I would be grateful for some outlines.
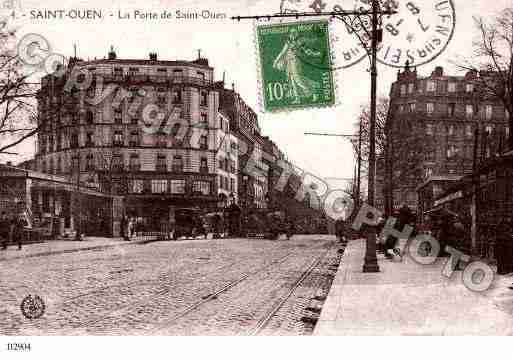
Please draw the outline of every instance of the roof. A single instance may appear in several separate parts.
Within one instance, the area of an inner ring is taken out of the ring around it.
[[[438,175],[440,176],[430,176],[428,179],[418,186],[417,186],[416,190],[417,192],[422,188],[426,186],[430,183],[432,182],[443,181],[457,181],[461,179],[463,177],[460,175],[448,175],[442,176]]]
[[[97,60],[92,60],[84,61],[86,60],[79,61],[74,64],[77,66],[85,66],[99,64],[112,64],[135,65],[158,66],[188,66],[200,68],[205,69],[213,70],[213,68],[207,65],[201,64],[193,61],[179,60],[160,60],[138,59],[95,59]]]

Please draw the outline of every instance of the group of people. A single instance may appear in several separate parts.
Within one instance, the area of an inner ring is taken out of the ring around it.
[[[23,213],[21,213],[11,217],[10,218],[4,210],[0,217],[0,239],[2,246],[2,250],[7,250],[8,244],[14,242],[18,245],[18,249],[21,250],[22,248],[23,236],[23,232],[24,228],[27,224]]]

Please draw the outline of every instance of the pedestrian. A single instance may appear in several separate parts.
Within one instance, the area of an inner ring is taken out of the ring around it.
[[[128,235],[128,240],[130,241],[133,237],[134,233],[135,223],[134,218],[131,217],[128,221],[128,229],[127,227]]]
[[[123,215],[121,218],[120,229],[121,235],[124,241],[125,239],[125,241],[129,240],[128,235],[128,223],[126,215]]]
[[[12,239],[16,242],[18,246],[18,250],[22,250],[22,244],[24,233],[24,228],[27,224],[25,218],[24,213],[19,213],[18,215],[13,218],[12,225],[11,224]]]
[[[8,242],[9,240],[11,223],[10,222],[6,212],[5,211],[1,213],[0,220],[0,239],[2,246],[2,250],[8,249],[7,248]]]
[[[287,231],[286,235],[288,240],[290,240],[294,233],[295,228],[293,220],[289,220],[287,226]]]

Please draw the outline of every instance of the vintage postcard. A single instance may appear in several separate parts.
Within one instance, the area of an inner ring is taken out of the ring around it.
[[[0,355],[37,354],[54,339],[88,341],[125,339],[127,355],[136,353],[132,346],[160,337],[169,346],[169,337],[208,336],[375,336],[444,335],[501,336],[513,334],[513,4],[506,0],[465,2],[458,0],[204,0],[58,1],[12,0],[0,4]],[[206,356],[218,351],[200,344]],[[83,354],[97,347],[82,344]]]

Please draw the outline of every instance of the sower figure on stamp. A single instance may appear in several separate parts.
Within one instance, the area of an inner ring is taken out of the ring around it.
[[[286,72],[289,86],[291,90],[291,94],[294,98],[294,104],[300,104],[300,98],[306,97],[307,98],[311,97],[315,94],[315,90],[319,88],[319,84],[316,82],[306,77],[303,72],[299,52],[304,46],[304,39],[300,39],[296,29],[292,28],[289,33],[289,36],[283,48],[274,61],[273,66],[275,69]]]

